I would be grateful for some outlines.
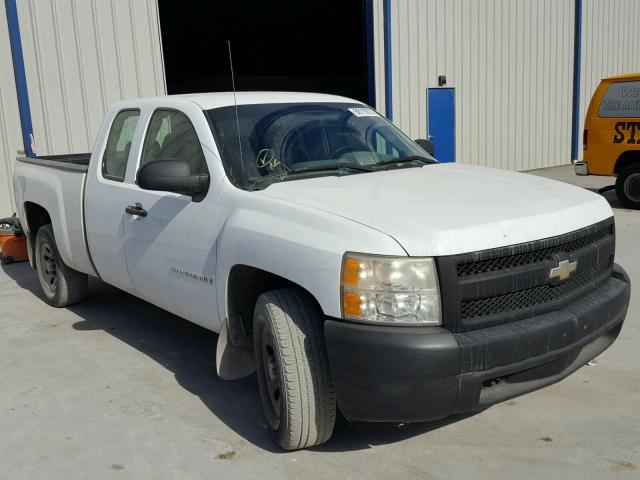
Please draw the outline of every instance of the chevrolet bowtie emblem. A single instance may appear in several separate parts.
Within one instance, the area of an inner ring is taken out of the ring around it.
[[[549,273],[549,279],[557,279],[558,281],[562,281],[566,280],[576,271],[578,263],[577,261],[570,262],[569,260],[563,260],[558,262],[557,266],[552,268]]]

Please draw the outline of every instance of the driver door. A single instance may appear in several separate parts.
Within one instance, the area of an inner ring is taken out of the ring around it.
[[[218,204],[219,183],[211,179],[209,190],[202,200],[195,201],[189,196],[177,193],[145,190],[134,184],[127,198],[127,213],[124,220],[125,250],[128,273],[137,294],[142,298],[204,327],[217,330],[219,325],[215,300],[215,275]],[[192,174],[209,173],[207,159],[197,132],[190,118],[180,110],[158,108],[151,114],[146,131],[136,172],[150,162],[170,159],[184,161],[190,165]]]

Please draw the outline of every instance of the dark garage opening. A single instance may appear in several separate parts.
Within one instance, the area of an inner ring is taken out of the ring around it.
[[[244,0],[226,1],[194,0],[190,1],[159,0],[159,9],[167,88],[169,94],[232,90],[227,40],[231,41],[237,91],[261,90],[300,91],[330,93],[347,96],[371,104],[373,100],[370,2],[366,0]]]

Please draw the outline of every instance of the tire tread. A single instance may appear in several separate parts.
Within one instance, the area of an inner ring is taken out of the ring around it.
[[[295,288],[270,291],[260,296],[258,305],[262,304],[267,311],[275,333],[274,339],[280,356],[282,375],[285,389],[286,421],[287,431],[283,433],[279,441],[282,447],[289,450],[298,449],[320,444],[328,440],[332,434],[336,415],[336,402],[324,340],[322,319],[317,306],[307,292]]]
[[[88,276],[69,267],[65,264],[60,256],[51,224],[47,224],[40,227],[36,235],[36,269],[42,268],[39,264],[39,256],[37,253],[38,245],[43,239],[50,243],[51,247],[54,251],[56,258],[56,268],[62,274],[58,276],[58,285],[57,290],[54,296],[50,297],[45,294],[45,299],[50,305],[58,307],[65,307],[80,302],[86,295],[88,288]],[[42,284],[42,280],[39,274],[39,279]],[[44,285],[42,287],[44,292]]]
[[[624,184],[629,176],[635,173],[640,173],[640,162],[636,162],[623,168],[616,178],[615,188],[618,198],[627,208],[636,209],[640,209],[640,202],[632,199],[627,196],[624,189]]]

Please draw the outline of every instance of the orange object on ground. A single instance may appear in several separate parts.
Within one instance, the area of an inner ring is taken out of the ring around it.
[[[0,220],[0,251],[2,264],[9,264],[15,262],[24,261],[28,260],[27,247],[26,239],[14,216],[9,218]]]

